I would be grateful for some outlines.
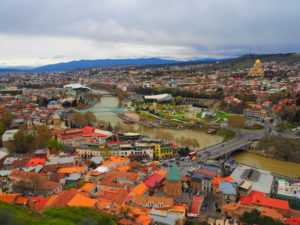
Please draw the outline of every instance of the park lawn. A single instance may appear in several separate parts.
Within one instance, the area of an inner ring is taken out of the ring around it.
[[[204,112],[200,112],[196,114],[196,117],[202,119],[202,113]]]
[[[230,114],[224,111],[217,111],[216,114],[217,117],[223,118],[227,118],[231,115]]]
[[[224,136],[223,142],[224,141],[228,141],[234,138],[235,138],[235,133],[233,131],[224,129],[218,129],[217,134]]]

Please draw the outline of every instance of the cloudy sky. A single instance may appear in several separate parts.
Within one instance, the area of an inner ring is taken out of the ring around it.
[[[155,0],[0,0],[0,66],[10,66],[23,65],[34,66],[73,60],[86,59],[157,57],[185,60],[199,58],[219,58],[236,56],[251,52],[256,53],[300,52],[300,0]]]

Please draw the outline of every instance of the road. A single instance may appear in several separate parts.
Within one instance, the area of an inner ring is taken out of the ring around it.
[[[262,139],[265,135],[265,129],[261,130],[240,130],[239,134],[233,139],[229,141],[218,144],[211,147],[206,148],[200,151],[201,157],[202,160],[209,159],[215,159],[232,152],[235,150],[239,149],[249,144],[254,140]]]

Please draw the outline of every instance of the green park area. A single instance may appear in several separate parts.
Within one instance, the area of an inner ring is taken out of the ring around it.
[[[235,138],[235,133],[233,131],[225,129],[218,129],[217,134],[222,136],[224,137],[223,141],[228,141],[234,138]]]

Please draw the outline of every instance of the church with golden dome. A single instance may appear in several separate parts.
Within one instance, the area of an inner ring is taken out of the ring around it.
[[[264,76],[264,70],[261,66],[261,62],[258,58],[255,62],[254,66],[251,68],[248,74],[249,77],[260,77]]]

